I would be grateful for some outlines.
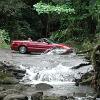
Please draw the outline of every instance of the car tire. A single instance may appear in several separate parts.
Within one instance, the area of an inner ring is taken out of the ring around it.
[[[19,47],[19,51],[22,55],[23,54],[27,53],[27,48],[25,46],[21,46]]]

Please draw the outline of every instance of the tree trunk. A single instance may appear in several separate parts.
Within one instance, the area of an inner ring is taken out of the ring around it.
[[[92,63],[94,70],[94,76],[92,82],[92,84],[97,93],[97,97],[100,97],[100,45],[97,45],[94,49],[91,57]]]

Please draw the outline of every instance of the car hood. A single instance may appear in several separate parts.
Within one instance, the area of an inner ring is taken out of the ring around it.
[[[51,45],[55,45],[54,46],[63,48],[67,49],[71,49],[71,47],[67,45],[61,43],[59,44],[54,43]]]

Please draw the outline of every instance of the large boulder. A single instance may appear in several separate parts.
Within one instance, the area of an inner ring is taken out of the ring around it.
[[[40,84],[36,84],[35,87],[36,89],[40,90],[44,90],[53,88],[53,86],[46,83],[38,83]]]
[[[10,94],[5,97],[4,98],[3,100],[28,100],[28,97],[22,94]]]
[[[26,70],[20,68],[20,67],[13,64],[9,62],[5,61],[0,61],[0,84],[14,84],[19,83],[19,79],[21,79],[25,76]]]
[[[43,100],[43,92],[35,92],[37,93],[33,93],[31,96],[31,100]]]
[[[15,65],[9,62],[5,61],[0,61],[0,66],[2,66],[2,68],[7,70],[10,71],[14,72],[21,73],[25,74],[26,72],[26,70],[22,69],[18,66]]]
[[[20,93],[20,92],[14,89],[9,89],[7,90],[1,91],[0,94],[0,100],[3,100],[4,97],[10,94],[19,93]]]

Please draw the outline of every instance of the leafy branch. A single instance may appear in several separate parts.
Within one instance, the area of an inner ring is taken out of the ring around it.
[[[56,5],[56,6],[49,4],[47,4],[40,2],[38,3],[34,5],[33,4],[34,9],[39,13],[37,14],[48,13],[46,14],[55,13],[59,14],[64,13],[68,14],[75,13],[75,10],[71,8],[64,4],[65,5]]]

